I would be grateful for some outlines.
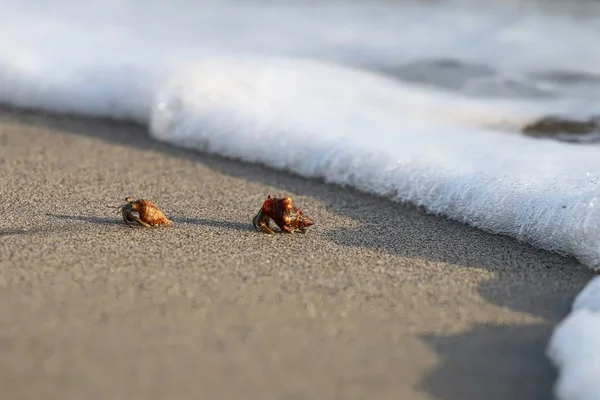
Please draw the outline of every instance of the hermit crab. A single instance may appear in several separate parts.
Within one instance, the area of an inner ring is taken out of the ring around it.
[[[275,234],[268,224],[272,221],[280,228],[281,232],[292,233],[296,232],[305,233],[307,228],[315,224],[308,216],[303,213],[302,209],[295,207],[290,197],[277,198],[269,195],[252,221],[255,228],[270,234]]]
[[[125,200],[127,204],[123,206],[120,206],[123,221],[129,226],[136,223],[148,228],[160,226],[169,226],[173,224],[155,204],[150,201],[145,199],[141,199],[133,201],[131,197],[126,197]]]

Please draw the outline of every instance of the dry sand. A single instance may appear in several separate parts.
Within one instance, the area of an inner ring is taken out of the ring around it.
[[[555,372],[543,353],[553,326],[568,312],[572,299],[593,275],[576,261],[538,250],[505,237],[492,235],[363,194],[255,166],[172,148],[149,140],[143,128],[97,120],[39,115],[4,109],[0,113],[0,386],[3,399],[369,399],[550,399]],[[264,235],[252,230],[250,221],[267,194],[289,194],[318,223],[305,235]],[[154,230],[127,228],[106,204],[119,205],[127,195],[153,199],[176,224],[171,228]]]

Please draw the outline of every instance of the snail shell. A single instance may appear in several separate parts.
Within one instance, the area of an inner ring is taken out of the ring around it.
[[[309,227],[315,224],[305,213],[304,215],[303,211],[299,208],[293,207],[291,212],[287,218],[287,224],[295,229],[301,229]]]
[[[138,213],[141,220],[152,226],[162,226],[160,225],[168,226],[172,224],[172,223],[156,205],[150,201],[145,199],[140,199],[132,202],[132,209]]]
[[[293,203],[291,197],[278,198],[269,196],[261,208],[261,212],[269,217],[280,227],[285,224],[288,224],[290,220],[289,214],[293,208]]]

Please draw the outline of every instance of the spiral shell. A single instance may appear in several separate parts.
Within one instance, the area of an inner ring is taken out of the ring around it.
[[[307,216],[303,212],[300,208],[294,207],[292,199],[289,197],[278,198],[269,196],[268,197],[263,204],[260,212],[272,219],[275,224],[282,230],[285,228],[290,228],[293,230],[303,230],[315,223]]]
[[[268,196],[267,201],[266,199],[261,208],[261,211],[268,216],[273,219],[280,218],[285,214],[289,213],[293,207],[293,203],[290,197],[279,198]]]
[[[314,222],[308,216],[303,213],[302,209],[294,207],[291,211],[287,219],[287,225],[296,230],[302,230],[310,226],[314,225]]]
[[[130,202],[133,211],[135,211],[139,214],[139,218],[143,221],[152,226],[169,226],[173,224],[156,205],[150,201],[145,199],[141,199],[134,201],[130,201],[130,198],[127,198],[128,202]]]

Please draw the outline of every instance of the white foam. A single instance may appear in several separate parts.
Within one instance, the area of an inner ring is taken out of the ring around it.
[[[151,120],[152,134],[160,140],[291,171],[307,177],[324,177],[326,181],[350,185],[367,192],[424,205],[430,212],[443,214],[493,232],[504,233],[544,248],[575,255],[588,266],[595,267],[600,263],[598,239],[597,148],[568,145],[497,132],[486,126],[501,125],[524,114],[527,104],[511,103],[480,104],[471,99],[419,90],[382,77],[318,62],[284,59],[226,59],[199,62],[188,71],[179,71],[158,95]]]
[[[555,387],[555,394],[559,400],[595,400],[600,398],[600,347],[600,277],[595,277],[576,298],[570,314],[556,327],[547,350],[548,357],[552,360],[559,369],[559,377]]]

